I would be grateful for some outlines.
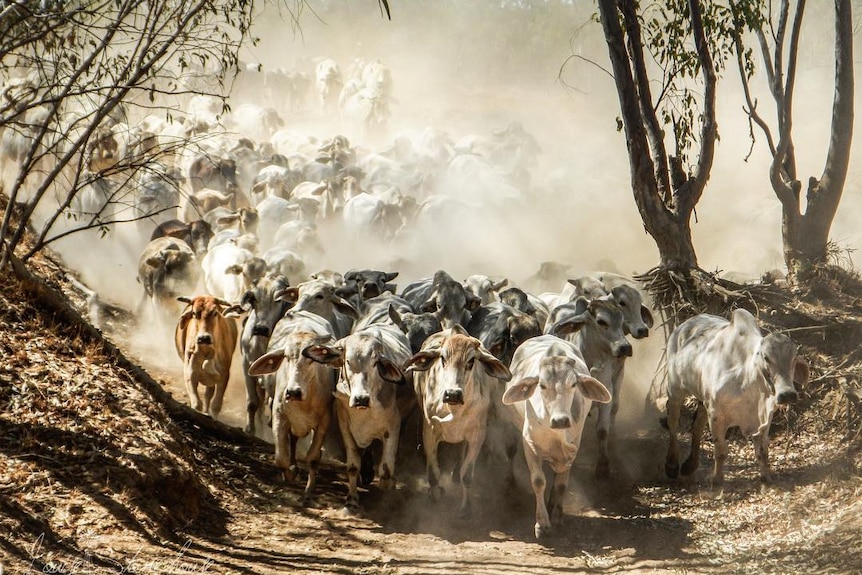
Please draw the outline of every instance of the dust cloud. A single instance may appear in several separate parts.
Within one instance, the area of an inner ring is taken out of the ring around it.
[[[656,246],[644,230],[631,193],[624,134],[616,129],[618,102],[600,24],[589,21],[596,8],[589,2],[500,2],[495,8],[488,2],[392,2],[392,22],[379,15],[374,2],[334,2],[315,3],[314,14],[306,6],[296,26],[270,6],[251,30],[261,41],[243,52],[244,61],[259,63],[263,70],[279,68],[311,74],[316,60],[329,56],[346,71],[354,59],[379,60],[391,68],[394,85],[392,115],[385,130],[364,139],[332,115],[322,115],[311,98],[296,112],[261,94],[254,103],[278,108],[288,129],[324,140],[344,133],[353,144],[367,150],[380,150],[401,135],[415,135],[429,128],[445,131],[454,142],[468,135],[487,136],[516,122],[532,135],[542,150],[529,170],[529,183],[514,202],[502,198],[482,182],[466,181],[458,188],[475,200],[468,210],[454,211],[387,246],[351,241],[334,225],[321,230],[326,254],[309,269],[374,268],[400,272],[399,287],[443,268],[457,278],[477,273],[509,278],[510,284],[533,289],[524,283],[544,261],[561,261],[575,270],[613,269],[626,275],[645,271],[659,262]],[[720,135],[712,174],[693,223],[694,242],[702,269],[732,271],[755,279],[768,269],[781,268],[781,209],[768,183],[768,151],[761,133],[748,161],[750,142],[739,80],[731,68],[719,85],[718,118]],[[832,90],[833,35],[828,14],[810,17],[805,29],[797,83],[795,137],[801,177],[820,176],[828,145]],[[105,238],[76,235],[59,245],[64,256],[102,296],[133,308],[138,305],[143,289],[135,282],[137,257],[133,230],[116,229]],[[665,338],[658,324],[648,340],[635,341],[634,356],[627,365],[623,407],[618,421],[621,433],[637,433],[657,426],[643,411],[644,399],[660,362]],[[831,235],[843,247],[853,250],[862,242],[858,216],[862,201],[856,145],[844,199]],[[177,377],[180,370],[169,331],[142,330],[135,339],[154,364]],[[245,396],[237,358],[222,417],[232,424],[243,424]],[[763,83],[757,85],[763,116],[774,117]],[[585,445],[594,439],[593,422],[587,421]]]

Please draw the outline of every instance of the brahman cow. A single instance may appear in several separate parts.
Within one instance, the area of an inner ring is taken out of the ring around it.
[[[179,239],[183,241],[191,247],[197,257],[202,258],[206,254],[209,243],[213,236],[213,230],[209,223],[202,219],[194,220],[187,223],[177,219],[173,219],[162,223],[155,227],[150,237],[151,241],[161,237],[171,237]]]
[[[582,297],[553,309],[544,332],[562,337],[571,335],[571,340],[576,343],[588,366],[610,391],[612,396],[612,403],[603,403],[598,406],[597,432],[599,447],[599,452],[595,472],[597,477],[604,478],[610,475],[609,440],[617,411],[625,359],[632,356],[632,346],[625,337],[623,326],[623,315],[619,305],[611,298],[607,296],[592,300]]]
[[[785,334],[773,333],[763,336],[755,318],[745,309],[735,309],[729,320],[709,314],[697,315],[680,324],[670,335],[667,348],[668,383],[667,422],[670,438],[666,462],[666,472],[669,477],[676,477],[680,470],[677,436],[681,406],[686,397],[693,396],[699,402],[692,432],[692,451],[682,466],[682,475],[690,475],[698,469],[700,441],[707,421],[713,436],[715,459],[712,479],[715,486],[723,482],[723,468],[728,452],[726,433],[730,427],[738,426],[744,435],[752,437],[762,482],[770,481],[770,474],[768,457],[769,433],[773,413],[780,406],[795,402],[799,396],[794,384],[803,386],[808,382],[809,372],[808,364],[797,355],[797,346]]]
[[[357,488],[363,452],[376,440],[382,441],[383,449],[378,474],[380,488],[386,490],[395,488],[395,468],[402,417],[414,402],[399,392],[397,387],[409,383],[400,368],[412,355],[405,335],[394,325],[374,324],[359,330],[331,345],[317,345],[306,348],[302,354],[341,372],[335,395],[336,414],[347,454],[348,495],[347,506],[354,509],[360,505]],[[404,387],[406,394],[412,394],[410,387]]]
[[[592,376],[577,346],[554,335],[542,335],[526,342],[516,350],[511,366],[512,377],[502,397],[508,416],[522,436],[523,450],[529,471],[536,502],[535,534],[538,539],[551,534],[551,519],[562,513],[563,502],[572,465],[579,451],[583,428],[593,401],[604,403],[610,401],[610,393],[601,382]],[[555,475],[547,507],[545,501],[546,478],[543,465],[546,461]]]
[[[466,290],[481,299],[481,304],[484,305],[499,301],[499,291],[509,283],[507,278],[496,281],[485,275],[470,275],[462,282]]]
[[[430,335],[442,331],[442,327],[436,316],[430,313],[416,313],[412,306],[402,298],[387,291],[378,296],[362,302],[360,310],[360,316],[355,323],[353,329],[358,330],[370,325],[381,323],[385,324],[391,323],[397,326],[407,337],[412,353],[419,352],[423,343]]]
[[[250,365],[267,352],[269,342],[276,324],[290,307],[290,304],[280,299],[289,285],[288,281],[284,276],[268,274],[258,280],[256,284],[242,295],[240,305],[248,314],[244,322],[240,340],[240,344],[247,395],[247,422],[244,430],[251,435],[255,434],[257,424],[262,417],[267,399],[271,399],[273,390],[265,388],[260,378],[249,374]]]
[[[144,287],[144,294],[137,310],[139,316],[143,315],[145,303],[149,300],[152,317],[157,323],[162,323],[169,318],[174,319],[179,311],[175,298],[184,293],[193,292],[196,288],[200,274],[198,261],[192,249],[182,240],[172,237],[161,237],[153,240],[145,247],[139,259],[137,281]]]
[[[435,314],[444,328],[448,329],[457,323],[465,327],[469,322],[472,314],[481,304],[481,300],[471,293],[467,291],[461,283],[455,280],[446,271],[438,270],[432,278],[428,278],[414,282],[405,287],[401,295],[406,300],[417,310]]]
[[[324,279],[314,279],[294,287],[285,289],[281,299],[294,305],[295,310],[305,310],[319,315],[330,322],[333,332],[338,339],[350,333],[354,321],[358,316],[356,309],[343,298],[336,294],[336,287]]]
[[[199,296],[192,298],[180,296],[178,300],[188,305],[181,315],[175,330],[175,343],[177,352],[183,363],[183,377],[187,392],[193,409],[200,411],[202,406],[198,391],[198,384],[205,387],[203,410],[216,420],[221,409],[225,391],[229,380],[232,357],[237,344],[238,330],[234,317],[238,317],[241,309],[215,297],[209,296]]]
[[[312,432],[312,440],[306,457],[309,473],[303,499],[304,504],[309,502],[314,488],[323,444],[331,420],[336,373],[326,366],[311,359],[304,351],[313,345],[331,345],[335,340],[330,323],[319,315],[306,311],[290,310],[277,324],[269,345],[269,351],[254,362],[249,368],[248,373],[253,376],[275,375],[273,406],[273,432],[275,444],[275,463],[282,470],[286,481],[293,482],[298,472],[297,455],[297,441]]]
[[[266,273],[266,262],[248,250],[231,243],[224,243],[219,245],[211,247],[201,262],[205,286],[208,293],[212,295],[230,302],[238,303],[243,293],[252,287],[256,281]]]
[[[437,453],[439,443],[465,443],[460,469],[460,481],[462,492],[459,514],[463,519],[471,514],[470,494],[475,463],[484,442],[491,401],[492,378],[507,381],[512,377],[508,368],[481,346],[479,340],[468,335],[464,328],[457,324],[449,329],[429,337],[423,345],[421,351],[411,357],[404,365],[405,374],[414,373],[414,385],[420,410],[423,416],[423,441],[430,492],[433,499],[443,492],[439,484],[440,470]]]
[[[343,84],[343,78],[340,68],[336,62],[328,57],[318,62],[315,68],[315,73],[314,86],[319,112],[323,115],[327,115],[335,112],[337,106],[338,100]]]

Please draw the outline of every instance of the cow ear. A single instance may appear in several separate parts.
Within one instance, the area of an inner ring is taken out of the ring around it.
[[[277,350],[266,354],[254,361],[248,368],[248,374],[252,376],[259,376],[273,373],[278,370],[284,358],[284,350]]]
[[[504,278],[499,281],[495,283],[492,283],[492,288],[494,291],[498,291],[502,288],[508,285],[508,278]]]
[[[399,272],[395,271],[397,272],[391,272],[385,273],[382,277],[384,283],[390,282],[394,279],[399,275]]]
[[[569,316],[557,321],[548,328],[547,333],[562,338],[572,333],[579,331],[585,324],[585,318],[580,315],[575,316]]]
[[[505,349],[506,341],[507,341],[505,337],[502,336],[497,338],[492,342],[488,348],[488,350],[494,357],[498,357],[502,354]]]
[[[178,326],[178,330],[183,330],[187,329],[188,324],[193,316],[193,312],[190,308],[182,314],[179,319]]]
[[[646,324],[648,328],[652,328],[654,324],[654,320],[653,316],[650,311],[645,305],[641,305],[641,310],[640,310],[642,321]]]
[[[235,265],[228,266],[225,270],[225,274],[237,275],[241,275],[242,273],[242,266],[241,266],[237,264],[233,264]]]
[[[417,371],[426,371],[430,369],[434,363],[440,356],[440,352],[435,350],[436,351],[421,351],[409,358],[402,367],[403,373],[408,374]]]
[[[482,304],[482,300],[477,296],[469,292],[466,292],[466,307],[467,311],[474,312],[480,308]]]
[[[528,377],[520,380],[507,388],[502,397],[502,403],[505,405],[511,405],[517,402],[526,401],[534,392],[539,382],[539,377]]]
[[[240,305],[236,304],[230,306],[223,311],[223,317],[228,318],[233,318],[240,317],[244,313],[245,309]]]
[[[248,311],[254,306],[255,300],[254,292],[248,289],[242,296],[240,301],[240,305],[244,311]]]
[[[795,360],[793,382],[800,387],[804,387],[808,383],[810,374],[807,362],[801,358],[797,357]]]
[[[189,297],[185,296],[178,296],[176,299],[181,302],[191,305],[193,300]]]
[[[319,363],[327,365],[333,368],[341,368],[343,365],[343,350],[336,347],[317,344],[306,346],[302,351],[302,356]]]
[[[355,307],[346,300],[340,297],[336,297],[333,301],[334,306],[341,312],[350,317],[354,319],[358,319],[359,315]]]
[[[433,313],[437,311],[437,303],[435,297],[427,301],[420,306],[420,311],[427,313]]]
[[[388,310],[388,316],[392,321],[401,331],[406,333],[407,331],[404,324],[403,319],[397,310],[394,305],[390,304]]]
[[[488,352],[480,350],[478,358],[482,364],[486,373],[492,377],[504,381],[508,381],[511,379],[512,375],[509,369],[499,360]]]
[[[286,302],[290,304],[294,304],[298,301],[299,297],[299,291],[298,287],[288,287],[284,289],[278,290],[274,293],[274,299],[278,301],[282,301]]]
[[[577,379],[577,384],[585,398],[601,403],[609,403],[612,399],[609,391],[599,380],[589,376],[578,374]]]
[[[379,357],[376,363],[376,366],[378,373],[384,380],[397,385],[404,385],[406,381],[402,372],[392,361],[384,357]]]

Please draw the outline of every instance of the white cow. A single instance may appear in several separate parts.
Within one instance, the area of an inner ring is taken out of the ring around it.
[[[290,310],[277,324],[269,343],[268,352],[252,363],[248,370],[250,376],[264,376],[275,374],[273,406],[273,432],[275,443],[275,463],[282,470],[286,481],[291,482],[295,480],[298,470],[296,445],[298,440],[312,433],[312,441],[307,453],[309,473],[304,495],[304,502],[309,502],[316,482],[316,476],[324,440],[331,421],[335,375],[334,371],[306,356],[303,351],[312,345],[330,345],[335,341],[329,321],[312,312]],[[265,383],[264,388],[272,384]]]
[[[315,73],[315,91],[318,102],[319,110],[321,114],[326,115],[335,112],[339,96],[341,92],[343,84],[343,78],[339,65],[333,59],[325,58],[316,64]]]
[[[762,481],[769,481],[768,443],[772,416],[778,406],[796,402],[798,395],[793,383],[803,386],[808,382],[809,370],[807,363],[797,356],[797,347],[786,335],[775,333],[763,336],[755,318],[745,309],[736,309],[729,320],[714,315],[700,314],[685,321],[673,331],[668,341],[668,387],[667,420],[670,437],[666,466],[667,476],[676,477],[679,472],[679,449],[677,438],[681,406],[686,397],[694,396],[699,403],[692,433],[692,451],[682,467],[683,475],[691,475],[699,467],[699,445],[707,420],[714,439],[715,451],[713,483],[717,485],[723,481],[723,466],[728,454],[726,430],[737,425],[744,435],[752,437]]]
[[[577,345],[589,368],[597,371],[597,376],[611,392],[613,399],[612,403],[598,405],[598,418],[596,426],[599,448],[595,474],[602,479],[610,475],[609,443],[618,406],[625,360],[632,355],[632,347],[624,335],[622,311],[617,303],[607,295],[602,298],[590,300],[581,296],[575,301],[560,305],[553,309],[545,327],[545,332],[562,337],[568,336]]]
[[[431,498],[436,499],[443,489],[439,486],[440,470],[437,453],[439,442],[466,443],[460,470],[462,494],[459,516],[463,518],[469,517],[471,510],[470,492],[473,479],[474,466],[485,439],[492,394],[490,387],[495,384],[491,378],[507,381],[512,377],[509,369],[480,344],[479,340],[470,336],[459,324],[427,338],[421,350],[405,363],[405,373],[414,373],[414,385],[420,410],[423,416],[423,441]]]
[[[238,303],[241,297],[266,270],[266,264],[260,258],[256,258],[252,252],[233,243],[226,243],[211,247],[201,262],[205,286],[208,293],[218,298],[234,303]]]
[[[508,416],[522,435],[524,452],[536,501],[536,515],[535,534],[538,539],[551,533],[551,517],[561,512],[571,467],[578,453],[585,422],[593,401],[604,403],[610,402],[610,393],[601,382],[592,376],[578,348],[572,343],[552,335],[543,335],[526,341],[516,350],[511,366],[512,377],[502,398],[503,404],[508,406]],[[543,465],[546,461],[555,475],[548,508],[545,503],[546,480]]]
[[[396,386],[403,386],[408,382],[400,368],[412,355],[407,338],[396,325],[376,324],[355,332],[332,345],[318,345],[304,350],[306,356],[340,371],[341,375],[336,388],[336,412],[347,455],[347,470],[349,489],[346,506],[353,508],[360,506],[357,486],[361,463],[361,450],[367,449],[374,440],[382,441],[383,453],[379,468],[379,485],[381,489],[393,489],[395,485],[395,467],[404,400],[398,402]]]

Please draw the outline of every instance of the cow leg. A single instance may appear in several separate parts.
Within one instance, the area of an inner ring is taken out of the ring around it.
[[[610,471],[608,443],[611,423],[611,419],[612,405],[607,403],[597,405],[598,413],[597,429],[598,447],[598,457],[595,472],[595,476],[600,479],[605,479],[609,477]]]
[[[429,485],[429,491],[432,501],[436,501],[438,497],[442,495],[443,491],[439,484],[440,472],[438,457],[438,438],[431,428],[426,422],[423,426],[423,444],[426,460],[427,477]]]
[[[226,377],[213,388],[208,388],[208,392],[211,389],[215,392],[211,400],[209,412],[214,420],[217,420],[221,410],[223,403],[224,396],[229,379],[229,372]]]
[[[294,460],[296,438],[290,432],[290,426],[283,413],[281,403],[276,403],[273,416],[273,432],[275,448],[275,463],[282,471],[286,481],[291,482],[295,479],[295,472],[291,470],[291,460]]]
[[[554,523],[558,522],[562,514],[563,503],[569,479],[570,471],[570,467],[560,472],[555,471],[554,484],[549,497],[548,509],[550,520]]]
[[[255,435],[256,427],[256,418],[259,408],[262,404],[260,400],[260,391],[261,387],[258,385],[256,377],[246,375],[245,380],[247,400],[247,422],[244,431],[251,435]],[[244,371],[247,372],[248,368],[244,360]]]
[[[678,435],[680,413],[683,399],[680,397],[669,396],[666,406],[666,417],[669,436],[668,449],[665,466],[666,475],[671,478],[676,478],[679,473],[679,447],[677,435]]]
[[[287,434],[288,444],[288,460],[287,465],[284,469],[284,474],[286,481],[291,482],[295,480],[299,470],[297,459],[297,444],[299,437],[288,430]]]
[[[197,411],[201,411],[201,400],[197,390],[198,386],[198,382],[194,375],[191,372],[190,365],[185,376],[186,390],[191,403],[192,408]],[[188,358],[188,362],[192,361]]]
[[[465,449],[463,461],[461,469],[460,480],[462,488],[462,500],[459,512],[460,519],[468,519],[471,515],[471,491],[475,467],[477,459],[484,441],[485,433],[480,433],[476,438],[467,441],[467,445]]]
[[[534,528],[534,532],[537,539],[541,539],[549,535],[552,531],[550,519],[545,499],[546,479],[541,460],[528,443],[524,440],[523,445],[523,450],[527,466],[530,474],[531,484],[534,493],[536,505],[536,522]]]
[[[379,484],[380,489],[387,490],[396,488],[395,471],[395,464],[399,441],[399,434],[400,422],[396,420],[391,427],[386,433],[383,440],[383,450],[380,467]]]
[[[715,463],[714,461],[713,486],[720,486],[723,482],[723,467],[728,455],[728,446],[726,436],[728,426],[724,418],[714,415],[709,417],[710,427],[714,439]]]
[[[699,463],[700,447],[704,430],[708,420],[706,408],[702,402],[698,402],[696,413],[692,428],[691,449],[690,455],[683,464],[681,471],[683,475],[687,476],[692,474],[698,469]]]
[[[212,416],[212,412],[211,407],[212,402],[215,391],[215,387],[211,385],[206,385],[204,391],[204,411]]]
[[[316,477],[321,457],[322,448],[329,425],[330,421],[330,411],[326,410],[318,426],[313,432],[313,439],[308,451],[307,462],[309,469],[309,474],[303,498],[304,503],[310,502],[312,493],[316,483]]]
[[[345,410],[350,408],[343,407],[339,401],[336,409],[338,422],[342,437],[346,453],[346,463],[348,482],[348,493],[345,506],[349,509],[355,509],[359,507],[358,485],[358,481],[361,462],[361,454],[353,436],[349,428],[349,417]]]
[[[759,466],[760,474],[760,480],[765,483],[769,482],[771,478],[769,463],[769,438],[768,431],[757,432],[753,437],[753,444],[756,458]]]

